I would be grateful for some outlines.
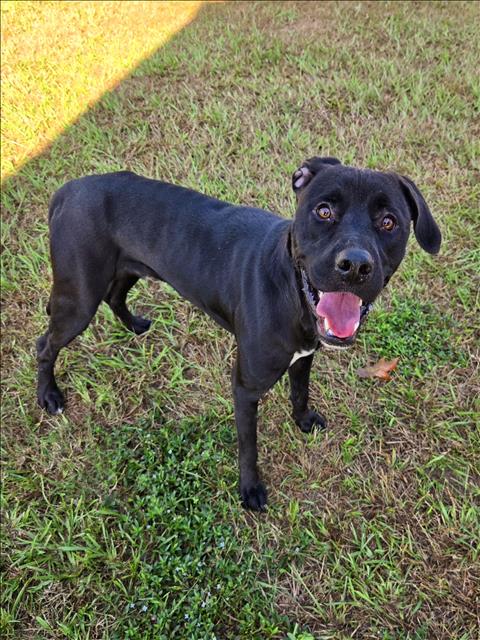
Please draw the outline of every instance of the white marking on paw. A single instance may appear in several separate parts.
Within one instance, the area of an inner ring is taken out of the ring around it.
[[[308,356],[314,353],[315,349],[310,349],[312,350],[304,350],[295,352],[290,362],[289,367],[293,365],[298,359]]]

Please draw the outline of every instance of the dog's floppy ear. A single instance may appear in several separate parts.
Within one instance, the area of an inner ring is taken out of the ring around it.
[[[423,249],[431,254],[436,254],[439,252],[442,238],[441,232],[432,215],[425,200],[413,181],[402,175],[398,176],[402,190],[406,198],[409,205],[411,217],[413,221],[415,235],[418,242]]]
[[[307,185],[315,175],[327,167],[333,165],[342,164],[338,159],[331,157],[315,157],[305,161],[294,173],[292,177],[292,187],[296,194]]]

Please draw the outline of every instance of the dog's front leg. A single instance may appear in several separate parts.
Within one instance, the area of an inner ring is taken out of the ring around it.
[[[308,405],[309,393],[309,380],[311,367],[313,359],[313,354],[300,358],[291,365],[288,370],[291,388],[291,393],[290,397],[293,409],[293,417],[296,423],[303,432],[307,433],[311,432],[314,428],[324,428],[326,425],[326,420],[321,414],[309,409]]]
[[[262,394],[243,387],[235,367],[232,376],[232,381],[235,411],[235,417],[238,439],[238,447],[240,478],[239,487],[243,506],[250,509],[261,511],[265,509],[267,502],[267,494],[266,489],[260,478],[257,466],[257,418],[258,404]]]

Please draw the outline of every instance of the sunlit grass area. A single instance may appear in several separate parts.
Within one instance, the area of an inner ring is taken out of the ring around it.
[[[17,172],[5,181],[2,193],[2,443],[3,448],[1,637],[31,640],[477,640],[480,572],[480,407],[478,319],[480,315],[478,59],[479,3],[338,2],[235,2],[204,5],[193,20],[86,111],[41,154],[20,166],[22,156],[12,156]],[[128,298],[132,309],[154,321],[148,333],[138,338],[125,330],[103,304],[89,329],[60,354],[56,371],[68,404],[63,416],[49,417],[35,405],[35,339],[47,326],[45,308],[51,283],[46,219],[49,198],[65,181],[85,174],[125,169],[184,185],[230,201],[264,207],[291,218],[295,207],[290,175],[304,159],[321,152],[358,166],[396,170],[411,177],[421,189],[442,229],[444,241],[439,257],[423,254],[412,236],[407,257],[370,316],[355,348],[350,353],[316,353],[311,388],[312,404],[329,418],[328,430],[308,438],[292,424],[286,380],[280,381],[260,406],[259,459],[270,492],[268,513],[256,516],[241,509],[237,493],[236,441],[229,372],[235,348],[233,339],[169,287],[155,281],[139,281]],[[41,54],[27,71],[38,83],[39,100],[49,93],[45,44],[55,39],[30,30],[27,45]],[[356,369],[381,357],[401,359],[390,383],[358,379]],[[6,102],[7,115],[24,109],[11,99]],[[9,81],[27,72],[20,65]],[[19,20],[19,38],[29,30]],[[85,32],[98,29],[93,18]]]
[[[1,172],[2,178],[11,174],[26,161],[45,149],[62,131],[140,63],[194,18],[203,2],[197,1],[92,1],[27,1],[7,0],[2,3],[2,157]]]

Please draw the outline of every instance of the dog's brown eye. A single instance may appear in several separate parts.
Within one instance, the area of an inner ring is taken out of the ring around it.
[[[324,220],[328,220],[332,217],[332,213],[330,207],[326,204],[320,204],[315,208],[315,212],[318,217]]]
[[[382,229],[386,231],[391,231],[395,228],[396,224],[396,223],[395,219],[391,216],[385,216],[382,221]]]

